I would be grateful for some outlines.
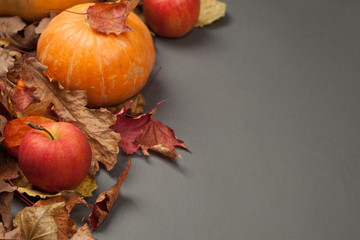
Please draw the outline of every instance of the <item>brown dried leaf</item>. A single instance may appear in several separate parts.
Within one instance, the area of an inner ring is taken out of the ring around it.
[[[37,40],[39,36],[35,31],[37,24],[26,25],[18,15],[13,17],[4,17],[0,18],[0,38],[9,38],[12,45],[19,48],[26,49],[35,49],[36,47]]]
[[[19,166],[18,164],[13,158],[7,157],[6,160],[2,159],[0,161],[0,181],[3,180],[15,179],[16,178],[19,176]]]
[[[116,163],[119,150],[118,143],[120,140],[120,134],[114,132],[109,128],[116,122],[116,116],[104,108],[96,109],[91,109],[86,107],[87,101],[86,92],[81,90],[74,91],[70,91],[62,88],[58,82],[52,81],[44,74],[46,67],[38,62],[35,58],[28,58],[22,68],[22,84],[30,88],[36,88],[32,95],[39,102],[31,104],[24,112],[30,115],[35,115],[43,113],[49,110],[48,106],[52,104],[51,109],[57,114],[59,121],[70,122],[78,121],[86,127],[83,130],[87,136],[92,149],[94,166],[91,172],[94,174],[98,169],[98,162],[102,163],[108,171],[112,169]]]
[[[215,21],[222,17],[224,17],[226,12],[226,3],[216,0],[201,0],[200,10],[200,14],[197,22],[194,27],[202,27],[206,25],[210,24]]]
[[[18,212],[13,222],[15,227],[20,227],[21,231],[22,239],[52,240],[57,240],[59,235],[58,227],[54,218],[59,212],[60,210],[65,209],[65,202],[60,202],[49,205],[37,207],[26,207],[22,210]]]
[[[126,113],[130,115],[135,116],[142,114],[144,111],[144,107],[146,103],[146,101],[142,94],[140,92],[133,97],[129,99],[118,105],[113,106],[105,108],[107,109],[111,112],[113,113],[117,113],[121,111],[127,104],[131,102],[130,107],[128,108]]]
[[[13,198],[13,193],[16,189],[16,187],[13,187],[9,184],[1,180],[0,181],[0,223],[1,221],[4,223],[4,227],[6,231],[10,231],[12,227],[12,221],[11,206]]]
[[[54,216],[54,218],[59,230],[59,236],[58,240],[66,240],[72,237],[76,232],[76,222],[72,219],[70,217],[70,213],[74,206],[79,203],[86,204],[86,203],[83,198],[79,197],[70,197],[60,196],[53,198],[44,200],[40,200],[34,205],[35,207],[51,205],[51,204],[64,202],[65,204],[65,208],[60,210],[58,214]]]
[[[20,240],[21,233],[21,229],[20,228],[16,228],[12,230],[7,232],[2,222],[0,222],[0,239],[3,240]]]
[[[0,47],[0,77],[4,77],[10,69],[14,67],[14,59],[10,56],[9,51],[4,49]]]
[[[82,227],[78,228],[75,234],[70,240],[94,240],[96,239],[92,236],[87,224],[84,224]]]
[[[106,218],[109,214],[112,207],[118,196],[123,182],[128,175],[128,172],[130,168],[131,162],[130,158],[129,158],[127,167],[126,168],[123,172],[123,173],[118,176],[116,184],[113,186],[108,190],[101,193],[98,197],[91,213],[88,218],[90,222],[90,228],[91,230],[95,230]]]

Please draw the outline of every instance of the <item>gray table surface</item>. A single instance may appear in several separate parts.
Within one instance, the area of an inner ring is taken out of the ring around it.
[[[158,101],[167,100],[159,106],[155,117],[174,129],[177,136],[188,145],[189,151],[177,149],[184,159],[169,161],[155,154],[145,159],[140,153],[132,158],[132,166],[110,215],[94,234],[97,239],[156,240],[254,239],[265,240],[317,240],[360,239],[360,52],[360,0],[224,0],[227,4],[227,16],[209,26],[191,31],[188,35],[180,39],[155,38],[157,58],[153,74],[159,67],[163,67],[144,95],[147,101],[146,110],[150,111]],[[100,171],[97,194],[113,185],[128,157],[120,153],[118,163],[112,172]],[[79,217],[85,209],[75,209],[74,218]]]

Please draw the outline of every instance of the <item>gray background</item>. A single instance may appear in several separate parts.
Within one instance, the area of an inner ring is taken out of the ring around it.
[[[360,0],[224,0],[228,6],[226,17],[203,29],[195,29],[185,37],[178,39],[155,38],[157,58],[153,74],[160,66],[164,66],[144,95],[147,100],[146,110],[150,111],[161,100],[167,101],[159,106],[155,117],[174,129],[177,136],[188,145],[189,151],[178,149],[183,158],[172,162],[155,154],[147,158],[139,154],[132,158],[132,167],[109,217],[93,235],[99,239],[155,240],[212,239],[317,240],[360,239],[360,113]],[[115,169],[109,173],[101,171],[98,177],[99,188],[97,194],[113,185],[117,176],[124,167],[128,157],[121,153]],[[79,218],[87,209],[75,208],[73,215]]]

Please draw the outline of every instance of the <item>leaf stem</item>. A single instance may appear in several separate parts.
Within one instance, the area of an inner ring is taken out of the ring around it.
[[[34,129],[44,131],[50,136],[52,140],[56,140],[55,139],[51,133],[49,132],[51,131],[49,131],[43,127],[39,125],[34,124],[30,122],[25,122],[28,126]]]

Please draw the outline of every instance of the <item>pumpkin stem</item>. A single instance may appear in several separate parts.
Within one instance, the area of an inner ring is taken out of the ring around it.
[[[43,127],[39,125],[34,124],[30,122],[25,122],[27,125],[34,129],[43,131],[47,133],[51,138],[52,140],[56,140],[55,139],[51,133],[49,132],[51,131],[49,131]]]

